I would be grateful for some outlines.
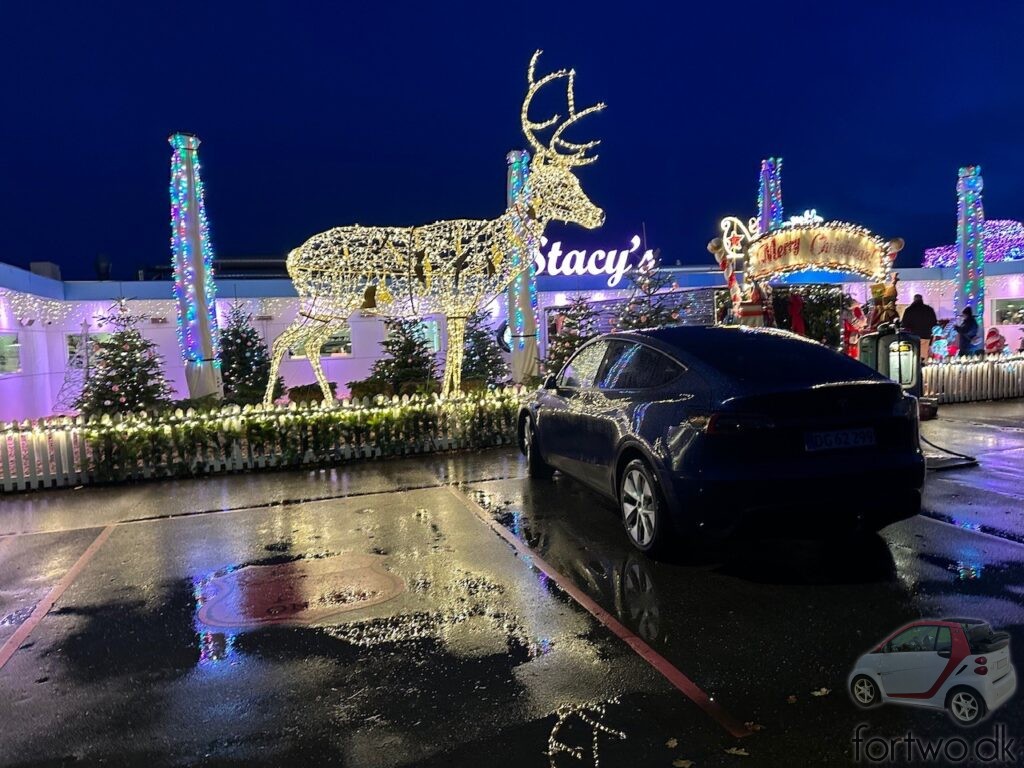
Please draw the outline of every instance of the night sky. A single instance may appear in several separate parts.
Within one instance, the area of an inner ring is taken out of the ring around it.
[[[787,215],[809,208],[908,241],[899,265],[918,265],[923,248],[954,240],[957,166],[982,164],[988,218],[1024,218],[1024,3],[933,3],[677,3],[562,3],[175,3],[141,2],[5,3],[1,57],[5,109],[0,172],[4,262],[55,261],[68,278],[91,278],[97,253],[112,257],[115,277],[131,278],[139,267],[169,263],[169,133],[180,129],[198,133],[214,248],[219,257],[282,256],[318,230],[349,223],[410,225],[445,218],[490,218],[504,209],[505,153],[524,146],[518,122],[528,60],[534,48],[544,48],[540,69],[577,68],[577,104],[607,101],[607,111],[581,122],[573,139],[602,138],[599,162],[579,172],[584,188],[609,215],[602,231],[549,230],[549,235],[582,246],[620,247],[645,221],[649,245],[661,248],[665,263],[713,264],[705,248],[723,214],[754,215],[759,160],[769,154],[784,157],[783,190]],[[537,104],[536,117],[565,104],[554,95]]]

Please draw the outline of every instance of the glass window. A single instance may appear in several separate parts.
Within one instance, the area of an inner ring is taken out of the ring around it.
[[[21,367],[20,360],[20,345],[17,334],[0,334],[0,374],[6,374],[15,373],[19,371]]]
[[[598,377],[598,386],[602,389],[644,389],[662,386],[678,378],[683,370],[681,366],[667,356],[645,345],[626,342],[613,342]],[[621,350],[614,349],[616,344],[623,345]]]
[[[441,348],[439,323],[437,319],[426,319],[419,322],[417,330],[427,341],[431,351],[435,353],[439,352]],[[386,338],[390,338],[394,332],[391,324],[386,324]]]
[[[336,331],[327,339],[321,347],[320,353],[322,357],[341,357],[351,355],[352,349],[352,338],[350,326],[346,325],[344,329]],[[299,346],[290,348],[290,357],[297,359],[305,359],[305,347],[301,345]]]
[[[570,388],[584,388],[592,386],[598,369],[604,356],[608,343],[603,341],[598,341],[583,348],[564,366],[558,378],[558,386]]]
[[[889,652],[918,652],[935,650],[937,627],[933,625],[924,625],[909,629],[899,634],[889,642],[888,647]]]
[[[68,334],[66,338],[67,343],[68,361],[69,367],[78,368],[83,368],[85,365],[85,350],[81,349],[83,337],[82,334]],[[111,338],[112,334],[108,333],[89,333],[88,336],[89,347],[88,352],[90,360],[94,360],[98,352],[100,343]]]
[[[952,648],[952,642],[950,629],[947,627],[939,627],[937,631],[937,635],[935,647],[935,651],[950,651]]]
[[[1020,298],[1014,298],[998,299],[994,301],[995,324],[1009,324],[1020,325],[1024,324],[1024,297]]]

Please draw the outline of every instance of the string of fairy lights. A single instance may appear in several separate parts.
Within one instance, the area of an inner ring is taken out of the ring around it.
[[[347,326],[349,316],[358,309],[369,314],[445,315],[448,337],[442,394],[447,397],[460,393],[466,319],[492,300],[528,269],[548,221],[559,220],[594,229],[602,223],[605,214],[586,197],[573,170],[597,159],[589,153],[599,142],[574,142],[565,138],[566,129],[605,106],[600,103],[577,111],[574,93],[575,71],[562,69],[537,78],[534,72],[540,51],[531,57],[527,77],[528,89],[520,111],[523,132],[533,151],[524,182],[504,214],[493,220],[447,220],[421,226],[403,227],[342,226],[317,234],[289,254],[286,267],[303,305],[298,317],[273,343],[270,382],[275,381],[281,362],[288,349],[303,347],[326,402],[334,400],[319,358],[323,341]],[[558,81],[566,85],[568,113],[564,120],[559,114],[538,122],[529,118],[529,108],[536,94],[545,86]],[[538,131],[555,128],[546,144],[538,136]],[[269,386],[263,403],[270,406],[273,394]],[[516,263],[509,256],[516,251],[522,256]],[[526,318],[519,316],[515,321],[522,327]],[[517,159],[525,163],[527,154]]]
[[[213,250],[210,240],[198,154],[199,138],[188,134],[176,133],[167,139],[173,148],[171,167],[170,195],[171,203],[171,245],[174,273],[173,292],[178,309],[177,324],[179,343],[185,361],[200,362],[210,359],[217,361],[219,357],[219,337],[214,299],[216,294],[213,270]],[[197,296],[192,227],[197,227],[201,254],[203,301]],[[212,345],[212,353],[209,357],[203,346],[203,339],[198,312],[205,305],[205,319]],[[195,207],[193,211],[190,197],[194,199]]]
[[[985,241],[983,236],[984,214],[982,199],[983,182],[980,166],[968,166],[959,170],[957,187],[958,203],[957,252],[963,256],[956,261],[956,280],[958,288],[955,296],[954,309],[958,314],[967,306],[971,306],[980,327],[984,310],[985,285],[984,281]]]

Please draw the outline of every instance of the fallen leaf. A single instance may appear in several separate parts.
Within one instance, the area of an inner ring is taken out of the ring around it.
[[[670,749],[675,749],[678,745],[678,740],[675,738],[671,738],[666,742],[665,746]]]
[[[830,689],[822,687],[822,688],[811,692],[811,695],[818,697],[825,696],[830,693]]]
[[[789,695],[786,700],[788,704],[795,704],[798,698],[794,695]]]
[[[691,768],[695,765],[693,761],[684,759],[676,759],[672,761],[672,766],[675,768]]]
[[[755,732],[760,731],[766,729],[763,725],[756,723],[752,721],[747,721],[749,722],[745,722],[745,725],[750,731]]]
[[[728,754],[739,756],[750,756],[746,750],[742,748],[731,747],[724,750]]]

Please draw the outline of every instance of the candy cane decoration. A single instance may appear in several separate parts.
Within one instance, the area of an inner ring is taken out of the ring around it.
[[[721,238],[716,238],[709,243],[708,249],[715,257],[725,276],[734,312],[738,314],[742,299],[742,291],[735,273],[735,263],[726,249]]]

